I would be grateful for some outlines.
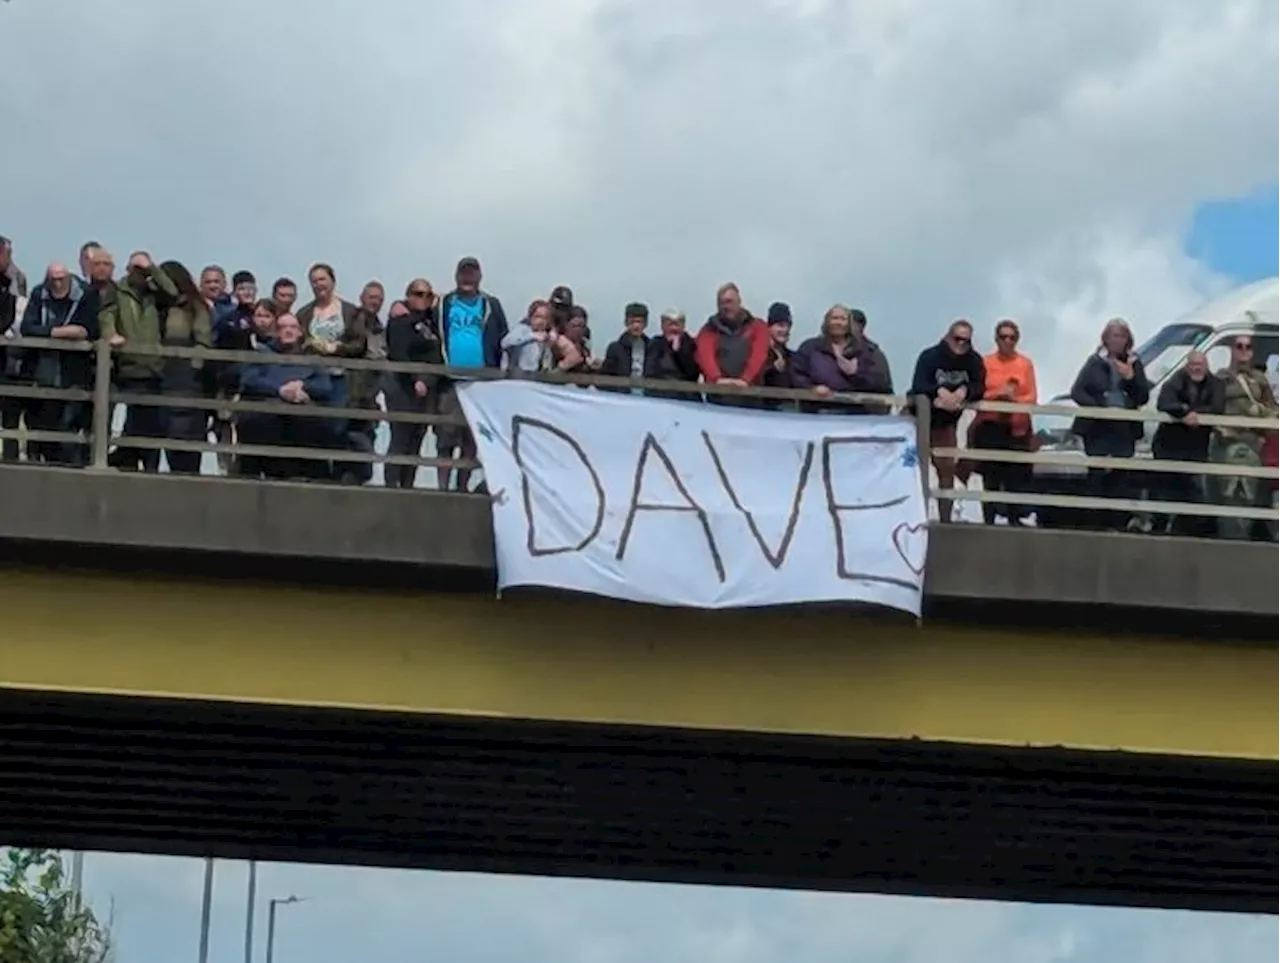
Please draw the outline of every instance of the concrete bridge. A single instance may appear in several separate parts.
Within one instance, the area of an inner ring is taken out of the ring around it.
[[[1277,894],[1276,547],[954,525],[932,533],[925,620],[833,607],[724,613],[672,610],[526,591],[494,599],[488,503],[471,496],[0,467],[0,593],[7,626],[0,639],[0,821],[11,841],[193,854],[967,896],[1275,912]]]

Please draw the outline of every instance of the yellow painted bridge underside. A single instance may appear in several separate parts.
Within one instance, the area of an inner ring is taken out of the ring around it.
[[[445,595],[423,592],[289,588],[238,583],[165,580],[18,570],[0,573],[0,686],[56,690],[681,727],[1127,750],[1262,759],[1277,759],[1277,649],[1273,646],[1093,635],[889,623],[831,612],[698,612],[569,599]]]

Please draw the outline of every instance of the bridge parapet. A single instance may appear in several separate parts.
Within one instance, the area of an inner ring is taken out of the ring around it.
[[[364,563],[451,570],[484,580],[495,566],[490,510],[487,498],[469,495],[230,480],[205,477],[188,478],[28,467],[0,467],[0,539],[31,543],[64,544]],[[928,599],[1026,603],[1064,603],[1271,617],[1277,616],[1278,555],[1274,545],[1085,532],[1026,529],[957,524],[933,527],[925,591]]]

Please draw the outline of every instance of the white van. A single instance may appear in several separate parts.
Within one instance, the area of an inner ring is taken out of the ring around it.
[[[1183,318],[1163,328],[1136,349],[1152,387],[1148,408],[1154,408],[1162,385],[1181,367],[1192,349],[1206,353],[1211,372],[1226,367],[1231,357],[1231,344],[1238,335],[1247,334],[1253,336],[1255,365],[1270,372],[1277,371],[1277,356],[1280,351],[1280,278],[1273,278],[1241,287],[1204,305]],[[1033,491],[1049,494],[1085,494],[1085,468],[1067,465],[1035,465]],[[1036,416],[1035,423],[1042,451],[1069,452],[1083,450],[1080,438],[1071,432],[1072,417],[1064,416]],[[1075,510],[1041,509],[1037,513],[1038,524],[1049,526],[1071,523]],[[1138,457],[1148,456],[1156,424],[1147,422],[1145,438],[1138,443]],[[1074,405],[1068,393],[1052,397],[1047,403],[1057,405]]]

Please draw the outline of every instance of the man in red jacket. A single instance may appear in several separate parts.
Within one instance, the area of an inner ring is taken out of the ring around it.
[[[708,319],[696,337],[696,359],[705,383],[741,387],[762,384],[769,356],[770,338],[767,326],[744,309],[739,288],[732,282],[721,286],[717,293],[717,313]],[[712,403],[754,406],[758,399],[717,394],[707,396]]]

